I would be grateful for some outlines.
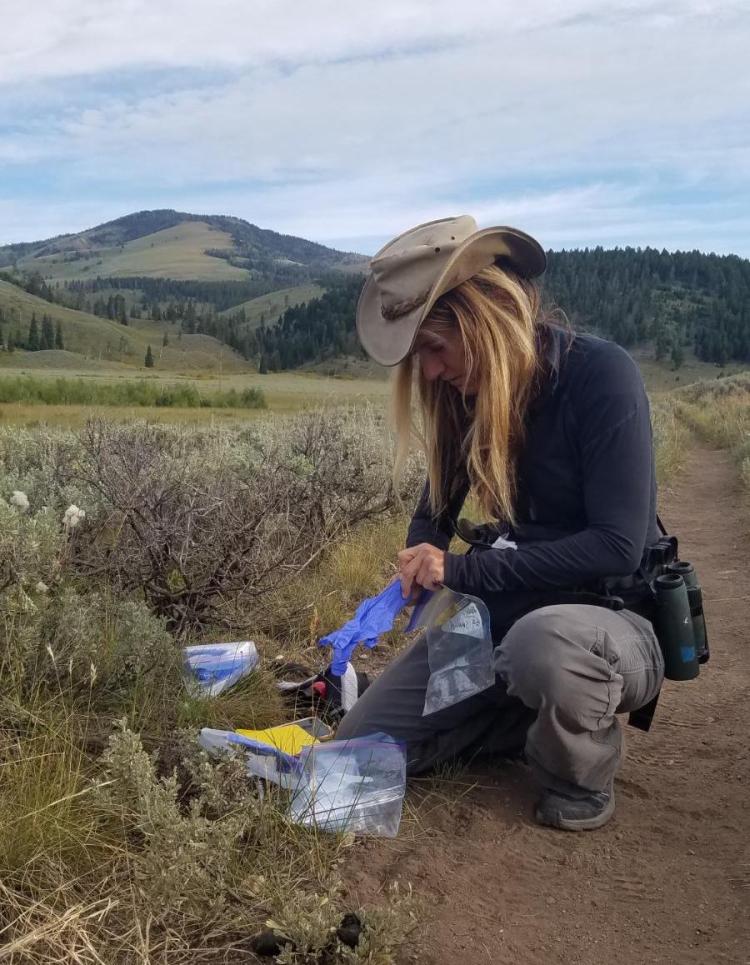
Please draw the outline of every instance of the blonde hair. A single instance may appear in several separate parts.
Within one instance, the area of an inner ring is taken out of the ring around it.
[[[427,459],[431,511],[435,517],[445,510],[465,466],[472,494],[487,518],[513,523],[516,491],[516,459],[524,434],[524,414],[539,371],[538,337],[540,296],[536,286],[499,267],[491,265],[440,298],[425,323],[436,333],[458,328],[465,352],[467,381],[476,388],[476,396],[468,397],[440,379],[429,381],[422,375],[416,355],[409,355],[397,368],[393,388],[392,408],[397,437],[394,477],[398,480],[413,437],[420,441]],[[415,381],[421,418],[421,430],[413,421],[412,400]]]

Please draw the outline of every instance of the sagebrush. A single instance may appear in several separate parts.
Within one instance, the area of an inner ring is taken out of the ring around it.
[[[269,920],[277,921],[285,939],[281,962],[357,961],[387,964],[414,923],[406,898],[387,904],[376,913],[351,906],[338,875],[341,838],[304,829],[287,820],[284,800],[249,783],[239,763],[210,764],[195,743],[197,726],[266,726],[283,721],[286,712],[265,668],[219,699],[201,699],[184,685],[181,646],[263,627],[266,657],[283,652],[309,621],[308,602],[319,601],[318,581],[346,575],[336,554],[360,539],[361,523],[373,527],[402,513],[400,499],[413,500],[418,478],[415,464],[400,494],[391,487],[389,442],[381,419],[372,410],[311,412],[292,420],[203,430],[92,422],[79,432],[0,430],[0,813],[0,956],[12,962],[176,963],[252,961],[250,938]],[[393,553],[372,528],[366,578],[374,588],[387,576],[383,559]],[[336,923],[355,910],[363,922],[361,948],[352,951],[336,938]]]

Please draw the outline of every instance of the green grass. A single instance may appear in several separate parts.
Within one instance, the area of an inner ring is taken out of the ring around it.
[[[255,389],[262,393],[271,412],[281,415],[291,414],[312,406],[344,406],[372,403],[385,409],[390,385],[384,380],[331,378],[302,373],[270,373],[266,375],[232,373],[219,377],[217,373],[203,373],[201,377],[184,376],[144,369],[137,380],[133,380],[133,371],[123,366],[100,373],[81,368],[34,370],[0,369],[0,396],[4,383],[31,374],[36,382],[51,382],[75,379],[88,385],[117,386],[134,382],[150,386],[147,392],[156,395],[185,389],[201,396],[236,394]],[[100,409],[107,419],[115,421],[131,421],[136,418],[162,423],[167,422],[206,424],[219,420],[223,424],[242,422],[255,415],[247,408],[198,408],[148,407],[126,404],[101,406],[97,403],[72,405],[59,403],[35,404],[19,401],[0,404],[0,422],[15,425],[33,425],[80,426]],[[27,353],[27,358],[46,353]]]
[[[234,249],[234,244],[230,235],[204,223],[191,221],[130,241],[123,245],[87,252],[83,258],[68,261],[63,254],[24,259],[18,263],[21,270],[37,270],[48,280],[66,280],[102,277],[124,277],[141,276],[214,281],[247,279],[249,273],[245,270],[231,265],[223,259],[205,255],[206,249]]]
[[[259,388],[247,387],[239,392],[233,388],[228,391],[216,393],[203,393],[193,384],[170,386],[155,381],[133,380],[108,383],[61,378],[51,379],[40,379],[29,376],[0,379],[0,403],[16,403],[38,405],[114,406],[141,406],[183,408],[204,408],[208,407],[260,409],[266,407],[265,398]]]

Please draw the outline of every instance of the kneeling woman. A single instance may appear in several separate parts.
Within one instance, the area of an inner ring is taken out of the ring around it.
[[[637,366],[621,347],[596,337],[569,333],[543,317],[535,278],[545,270],[544,250],[530,236],[509,227],[477,231],[474,220],[466,216],[421,225],[394,239],[375,256],[357,308],[357,330],[366,352],[383,365],[399,365],[394,386],[400,458],[404,457],[412,430],[412,392],[415,387],[429,475],[397,563],[404,592],[445,587],[481,598],[489,606],[495,647],[496,687],[429,716],[422,715],[429,672],[424,637],[396,658],[343,719],[338,734],[341,739],[382,730],[406,742],[410,774],[421,772],[446,759],[483,752],[524,753],[543,791],[535,812],[538,823],[570,830],[594,829],[607,822],[614,810],[613,779],[621,759],[621,730],[615,714],[643,707],[660,691],[664,663],[650,622],[632,610],[607,607],[607,594],[614,581],[635,586],[645,548],[659,538],[649,405]],[[478,545],[465,555],[447,552],[461,508],[469,493],[493,524],[472,531]]]

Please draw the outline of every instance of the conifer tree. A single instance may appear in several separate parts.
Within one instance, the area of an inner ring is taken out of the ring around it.
[[[55,331],[51,317],[45,313],[42,320],[40,347],[43,351],[55,348]]]
[[[35,313],[32,313],[27,342],[27,351],[40,351],[40,342],[39,329]]]
[[[149,344],[147,348],[144,361],[145,367],[150,368],[154,367],[154,359],[151,347]]]
[[[64,350],[64,343],[61,324],[60,320],[58,319],[56,324],[55,335],[55,348],[60,350]]]

